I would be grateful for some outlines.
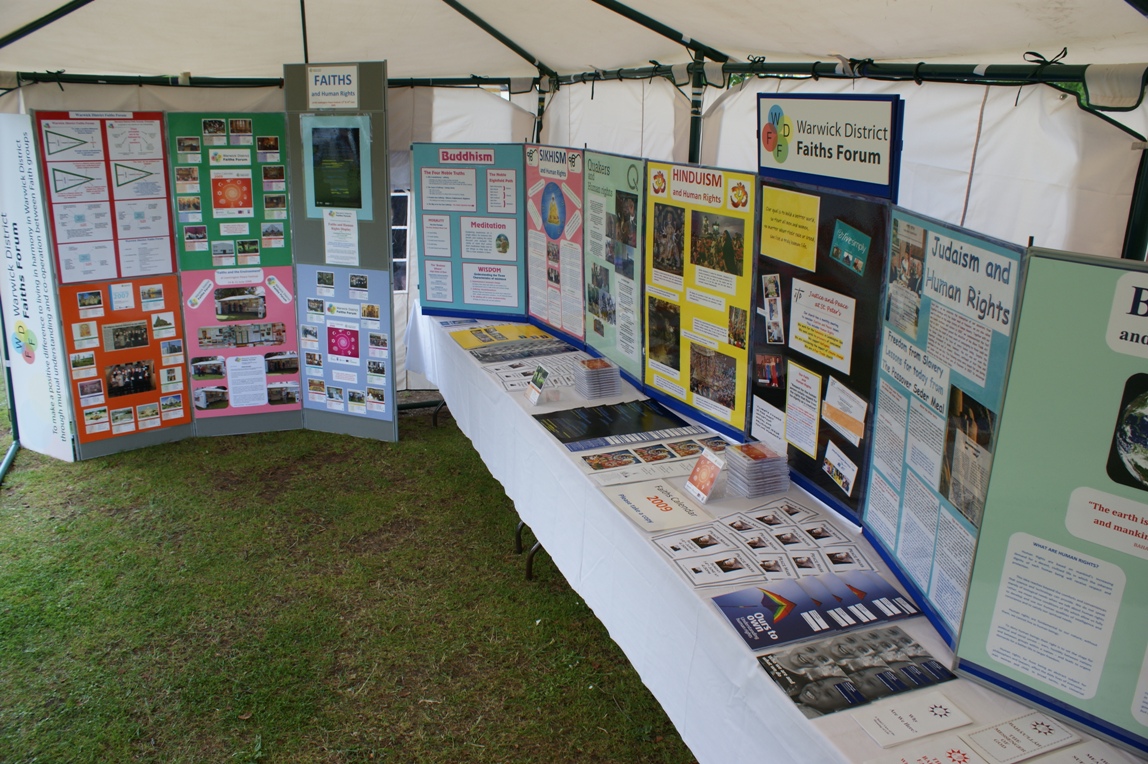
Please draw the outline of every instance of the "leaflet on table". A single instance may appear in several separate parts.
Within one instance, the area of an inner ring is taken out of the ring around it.
[[[720,436],[690,438],[685,440],[678,438],[647,443],[641,446],[623,447],[608,447],[602,450],[585,453],[579,452],[576,460],[583,472],[589,473],[597,484],[605,486],[658,478],[683,477],[689,475],[699,454],[706,448],[721,451],[726,443]]]
[[[62,284],[173,273],[174,257],[166,149],[162,112],[37,112],[36,119],[40,143],[43,175],[48,191],[48,213],[52,226],[58,278]]]
[[[526,315],[526,253],[524,223],[523,150],[521,144],[433,144],[417,143],[412,145],[415,210],[420,261],[425,268],[420,280],[420,298],[424,311],[431,314],[457,311],[522,317]]]
[[[582,150],[528,144],[523,148],[525,159],[525,192],[528,281],[529,288],[528,305],[529,314],[546,325],[581,341],[585,339],[583,252],[583,189],[584,163]]]
[[[181,271],[254,266],[271,267],[293,265],[290,224],[287,205],[286,116],[280,113],[172,113],[167,114],[168,136],[175,195],[177,252]]]
[[[872,424],[871,389],[881,317],[881,294],[889,223],[887,202],[827,190],[768,181],[761,184],[760,243],[752,329],[752,390],[754,406],[751,434],[770,444],[786,443],[791,468],[801,484],[830,506],[856,521],[863,503],[868,466],[874,446],[869,432]]]
[[[382,270],[299,264],[297,270],[299,285],[298,315],[306,390],[302,405],[306,409],[318,409],[386,421],[395,419],[393,361],[390,349],[392,338],[392,318],[390,273]]]
[[[965,732],[924,740],[913,745],[910,750],[869,760],[866,764],[917,764],[921,762],[943,764],[958,762],[965,764],[1016,764],[1039,756],[1042,763],[1085,762],[1100,764],[1104,759],[1088,757],[1087,752],[1078,759],[1070,749],[1057,755],[1045,755],[1081,740],[1080,736],[1061,722],[1038,712],[1030,712],[1016,718],[999,723],[987,725]],[[1118,758],[1111,761],[1122,761]]]
[[[639,444],[668,438],[708,434],[704,427],[689,425],[674,413],[652,400],[641,400],[620,403],[578,408],[533,415],[536,420],[571,451],[585,451],[610,446]]]
[[[888,748],[917,739],[971,724],[973,720],[940,691],[921,692],[875,704],[865,712],[860,712],[852,716],[859,726],[882,748]]]
[[[745,255],[753,252],[756,179],[752,175],[699,167],[650,162],[648,168],[646,215],[646,349],[645,385],[667,400],[687,405],[727,434],[744,432],[747,420],[749,314],[753,297],[753,258]]]
[[[758,663],[808,719],[867,704],[879,699],[937,685],[956,677],[903,630],[894,624],[875,628],[852,631],[798,644],[759,656]],[[946,708],[952,718],[960,712],[939,693],[930,693],[936,708]],[[935,724],[937,731],[951,729],[954,725]],[[918,696],[914,694],[903,701],[913,705]],[[885,716],[900,724],[895,713]]]
[[[1002,412],[991,444],[993,473],[985,498],[957,653],[960,673],[1005,689],[1135,751],[1148,754],[1148,643],[1143,618],[1148,602],[1148,473],[1145,469],[1148,344],[1148,268],[1140,263],[1031,250]],[[980,424],[976,421],[966,440],[978,442]],[[1066,370],[1066,347],[1072,366]]]
[[[603,487],[602,491],[620,511],[643,530],[658,531],[695,524],[711,518],[708,513],[667,480],[653,480],[643,482]]]
[[[641,297],[644,262],[642,255],[645,196],[645,162],[640,159],[588,151],[585,155],[585,236],[586,342],[636,380],[642,378],[642,312]]]
[[[184,374],[186,359],[183,321],[176,276],[169,274],[109,283],[63,285],[58,291],[67,348],[79,443],[89,443],[139,431],[189,423],[188,390]]]
[[[504,388],[509,391],[518,391],[527,389],[536,369],[540,366],[545,367],[548,375],[545,383],[548,388],[567,387],[574,385],[574,364],[590,357],[584,350],[544,356],[540,359],[524,359],[483,365],[484,370],[497,378]]]
[[[452,331],[450,336],[481,364],[504,363],[525,359],[574,352],[575,348],[537,327],[527,324],[498,324],[480,326],[472,329]]]
[[[891,556],[946,640],[953,644],[958,632],[989,476],[1021,281],[1020,249],[894,208],[892,221],[885,312],[878,365],[872,456],[863,518],[870,536]],[[854,404],[846,400],[834,420],[845,424]]]
[[[188,365],[190,372],[189,388],[197,419],[300,409],[300,371],[295,317],[294,278],[290,266],[197,271],[184,271],[181,276],[189,338]]]

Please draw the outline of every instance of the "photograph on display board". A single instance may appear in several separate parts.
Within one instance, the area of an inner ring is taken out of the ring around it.
[[[587,151],[585,155],[585,196],[586,216],[584,221],[586,310],[586,344],[615,363],[634,380],[641,380],[643,347],[641,288],[644,266],[642,260],[645,183],[645,162],[639,159]]]
[[[290,266],[219,271],[187,271],[182,274],[188,330],[188,375],[195,416],[205,418],[299,410],[301,406],[299,344],[296,334],[294,298],[288,286],[294,282]]]
[[[747,423],[749,381],[754,369],[749,346],[751,308],[754,295],[752,244],[755,238],[755,177],[723,170],[649,162],[646,185],[646,251],[644,316],[646,349],[644,384],[668,404],[686,408],[729,434],[744,432]]]
[[[176,200],[178,261],[182,270],[203,270],[247,266],[282,266],[292,264],[290,226],[285,200],[288,189],[285,170],[286,154],[280,148],[285,144],[286,122],[284,114],[210,114],[170,112],[167,117],[169,147]]]
[[[875,443],[868,472],[869,491],[862,515],[867,534],[899,564],[905,582],[946,640],[953,641],[960,625],[975,544],[979,536],[996,446],[1005,377],[1015,323],[1022,263],[1021,248],[893,207],[875,397],[871,416]],[[917,510],[920,506],[932,507],[927,516]]]
[[[873,445],[868,434],[872,421],[872,379],[878,356],[889,215],[887,202],[823,189],[764,181],[761,186],[760,243],[757,256],[758,278],[754,286],[754,306],[750,314],[753,361],[751,434],[775,450],[788,451],[792,471],[821,499],[856,522],[864,499],[864,482]]]
[[[157,112],[114,114],[66,112],[37,112],[36,119],[43,177],[47,186],[48,215],[51,222],[59,284],[64,284],[172,273],[175,268],[174,243],[163,113]]]
[[[579,150],[548,146],[528,144],[524,147],[525,164],[526,250],[528,277],[528,314],[548,327],[580,341],[585,339],[586,315],[583,255],[584,225],[584,153]]]
[[[64,323],[73,398],[77,420],[77,440],[86,444],[161,427],[188,424],[191,420],[183,377],[185,358],[181,314],[173,300],[167,303],[162,295],[179,293],[175,275],[151,276],[133,281],[60,286],[61,317]],[[149,299],[136,301],[136,295],[147,295]]]

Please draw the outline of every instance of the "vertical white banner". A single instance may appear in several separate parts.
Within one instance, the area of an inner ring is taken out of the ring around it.
[[[65,461],[73,461],[72,434],[73,424],[69,393],[71,384],[54,291],[54,280],[34,148],[34,132],[30,115],[0,114],[0,247],[3,253],[0,295],[21,446]]]

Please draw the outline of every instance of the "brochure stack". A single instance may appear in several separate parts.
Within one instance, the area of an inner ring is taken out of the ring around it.
[[[575,391],[584,398],[591,399],[615,396],[621,392],[621,381],[618,366],[603,358],[591,358],[580,361],[574,365]]]
[[[729,492],[734,495],[752,498],[788,491],[790,483],[788,464],[785,454],[780,454],[770,449],[760,442],[730,446],[725,450]]]

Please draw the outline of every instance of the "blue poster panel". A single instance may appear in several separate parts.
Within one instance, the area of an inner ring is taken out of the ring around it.
[[[524,215],[524,158],[521,144],[418,144],[412,145],[415,218],[411,226],[417,226],[420,304],[424,313],[443,315],[495,315],[521,318],[526,316],[526,288]]]
[[[1022,253],[1019,248],[895,208],[892,217],[888,266],[885,270],[886,295],[873,408],[873,448],[863,520],[867,534],[892,562],[939,631],[952,643],[960,624],[987,492],[1017,306]]]
[[[304,381],[303,408],[335,412],[393,422],[396,410],[391,348],[393,338],[390,276],[388,272],[362,268],[300,264],[297,268],[300,341]]]

